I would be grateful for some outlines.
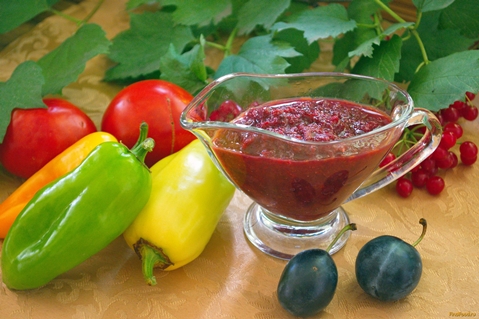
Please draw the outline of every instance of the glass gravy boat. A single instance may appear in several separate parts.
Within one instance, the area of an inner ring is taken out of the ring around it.
[[[278,258],[289,259],[302,250],[313,248],[325,249],[349,221],[348,215],[340,205],[354,199],[362,197],[392,182],[412,169],[433,152],[438,145],[441,137],[441,126],[437,118],[430,112],[424,109],[415,108],[412,99],[407,92],[393,84],[376,78],[340,73],[311,73],[271,75],[237,73],[224,76],[205,87],[183,111],[180,121],[182,127],[194,133],[206,146],[213,161],[235,186],[253,200],[244,217],[244,232],[251,243],[265,253]],[[329,141],[306,141],[239,122],[229,121],[241,112],[268,104],[274,105],[279,101],[290,103],[311,99],[358,105],[389,118],[389,122],[370,131],[355,136]],[[399,139],[405,127],[423,124],[427,128],[422,138],[404,154],[380,169],[379,164]],[[334,253],[344,246],[349,236],[347,231],[329,252]]]

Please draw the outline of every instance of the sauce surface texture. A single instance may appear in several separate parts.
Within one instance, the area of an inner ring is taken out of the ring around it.
[[[306,141],[324,142],[348,138],[366,133],[391,122],[390,118],[382,112],[349,102],[339,100],[325,99],[314,99],[305,98],[279,102],[277,101],[256,107],[250,108],[232,122],[247,125],[268,130],[283,135]]]

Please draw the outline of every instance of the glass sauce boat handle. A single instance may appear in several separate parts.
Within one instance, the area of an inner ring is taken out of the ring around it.
[[[406,127],[420,124],[425,125],[426,131],[421,139],[404,153],[393,161],[381,168],[378,168],[345,202],[345,203],[369,194],[389,184],[404,175],[418,165],[431,154],[432,154],[439,144],[442,136],[442,127],[439,121],[432,112],[421,108],[416,108],[406,124]]]

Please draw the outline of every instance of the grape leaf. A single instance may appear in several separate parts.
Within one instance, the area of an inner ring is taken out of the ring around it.
[[[78,76],[84,71],[87,60],[88,61],[98,54],[106,54],[111,43],[105,36],[104,30],[98,24],[86,24],[79,28],[75,34],[64,41],[61,45],[38,60],[37,64],[42,67],[45,80],[45,84],[42,91],[43,96],[50,94],[60,94],[63,87],[77,80]]]
[[[410,83],[407,90],[415,101],[416,106],[428,109],[432,111],[437,111],[443,108],[446,108],[456,100],[463,100],[466,91],[479,92],[479,51],[475,50],[470,50],[452,54],[434,61],[422,67],[416,74]]]
[[[201,89],[207,84],[207,72],[203,61],[205,57],[204,48],[204,43],[196,45],[188,52],[180,54],[176,51],[173,45],[170,45],[168,53],[161,58],[160,63],[161,79],[174,83],[178,85],[193,94],[197,93]]]
[[[459,30],[449,29],[438,29],[439,19],[441,12],[439,11],[424,13],[422,17],[421,22],[417,30],[423,42],[429,60],[435,60],[456,52],[467,50],[469,46],[473,44],[474,40],[465,37],[461,35]],[[395,79],[398,82],[408,82],[412,79],[417,68],[423,61],[423,57],[419,46],[416,40],[412,38],[404,42],[402,49],[402,56],[400,70]],[[445,42],[449,45],[444,45]]]
[[[0,34],[10,31],[21,25],[23,23],[33,18],[37,15],[50,9],[50,7],[60,0],[23,0],[20,4],[18,1],[6,0],[0,0]]]
[[[287,57],[289,58],[301,55],[291,47],[288,43],[280,41],[272,41],[271,35],[265,35],[263,36],[259,36],[248,39],[241,47],[237,55],[231,55],[222,60],[215,74],[215,78],[218,78],[223,75],[236,72],[265,73],[270,74],[283,73],[290,64],[283,58]]]
[[[289,7],[291,0],[278,0],[274,1],[268,0],[249,0],[240,10],[238,16],[238,22],[237,26],[239,30],[238,34],[248,34],[258,25],[262,26],[266,29],[269,29],[282,13]]]
[[[130,14],[131,24],[129,29],[119,34],[114,38],[110,49],[109,58],[118,63],[117,65],[107,71],[105,77],[105,81],[110,81],[137,77],[150,74],[158,70],[161,57],[168,52],[170,44],[173,44],[177,52],[182,52],[187,44],[195,39],[192,34],[190,28],[180,25],[175,25],[172,19],[171,14],[159,11],[160,12],[147,12],[140,14]]]
[[[206,25],[212,22],[217,25],[222,19],[231,14],[232,5],[230,0],[217,0],[213,1],[209,0],[169,0],[166,4],[174,5],[178,8],[173,13],[173,20],[177,23],[190,26],[191,25]]]
[[[320,52],[320,48],[318,42],[314,42],[309,45],[303,35],[302,31],[295,29],[285,29],[275,35],[274,39],[286,42],[290,44],[298,52],[302,54],[294,57],[286,57],[285,60],[291,65],[284,71],[287,73],[297,73],[301,72],[310,67],[312,63],[318,59]]]
[[[393,81],[395,73],[399,71],[399,62],[401,58],[401,52],[402,40],[399,36],[395,35],[388,41],[381,41],[379,46],[375,46],[374,53],[371,58],[363,56],[355,65],[351,73],[366,75],[384,79],[388,81]]]
[[[9,125],[12,111],[16,108],[46,108],[46,106],[42,100],[42,86],[44,83],[44,79],[42,73],[42,69],[36,62],[30,61],[26,61],[17,66],[8,81],[4,82],[0,82],[0,143],[2,143],[8,126]]]
[[[280,31],[289,28],[293,28],[304,31],[304,35],[309,44],[320,39],[325,39],[331,37],[336,37],[341,34],[348,32],[356,27],[356,22],[349,19],[345,7],[339,4],[330,4],[326,6],[321,6],[295,14],[289,17],[286,22],[277,22],[272,26],[272,30]]]
[[[439,28],[441,29],[445,29],[449,28],[461,30],[461,33],[466,36],[472,38],[477,38],[479,34],[479,6],[477,0],[455,0],[455,2],[441,12]]]
[[[448,6],[456,0],[412,0],[413,3],[419,11],[424,12],[439,10],[446,8]]]

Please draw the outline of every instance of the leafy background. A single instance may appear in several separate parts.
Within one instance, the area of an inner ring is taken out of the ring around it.
[[[61,93],[63,88],[77,79],[88,60],[100,54],[107,55],[114,65],[105,74],[104,80],[126,85],[147,78],[161,78],[178,84],[194,94],[212,80],[231,72],[280,73],[306,72],[322,55],[319,43],[323,41],[333,44],[332,62],[337,71],[367,75],[397,82],[406,88],[418,106],[437,112],[457,100],[464,100],[465,91],[479,92],[479,7],[476,0],[411,0],[417,11],[415,20],[407,21],[389,8],[390,0],[362,0],[321,2],[300,0],[129,0],[125,8],[130,15],[130,28],[108,40],[100,24],[87,23],[92,14],[80,21],[71,19],[78,25],[77,31],[57,48],[38,60],[21,63],[6,82],[0,83],[0,141],[2,140],[13,108],[44,107],[41,97]],[[45,13],[62,14],[55,10],[58,0],[22,0],[20,6],[17,1],[0,0],[0,33],[10,32],[29,20]],[[205,50],[208,46],[219,49],[223,55],[219,65],[215,68],[205,65]],[[383,21],[387,13],[390,22]]]

